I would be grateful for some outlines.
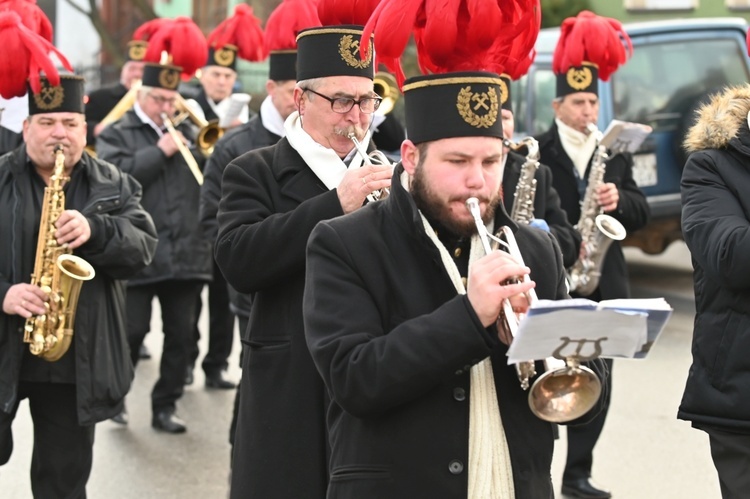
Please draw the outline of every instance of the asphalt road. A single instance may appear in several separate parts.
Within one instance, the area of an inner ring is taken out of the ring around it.
[[[603,434],[595,451],[593,476],[598,483],[611,489],[617,499],[708,499],[720,497],[718,482],[710,457],[707,436],[675,418],[690,363],[690,341],[694,309],[689,255],[683,243],[675,243],[663,254],[657,257],[643,255],[639,250],[627,250],[634,297],[664,296],[675,309],[672,318],[646,360],[615,360],[612,406]],[[150,427],[149,393],[157,375],[158,361],[150,360],[139,363],[133,389],[127,399],[131,422],[126,428],[106,421],[97,426],[94,466],[88,488],[89,498],[156,499],[227,498],[230,448],[227,441],[234,391],[209,391],[204,389],[202,372],[196,371],[195,385],[189,386],[177,410],[188,423],[188,433],[176,436],[157,433]],[[31,498],[28,474],[31,451],[32,428],[26,403],[20,407],[14,427],[16,448],[10,462],[0,469],[0,497],[18,499]],[[558,491],[566,447],[565,430],[557,442],[552,475]],[[158,355],[161,343],[160,322],[157,314],[147,341],[151,351]],[[236,381],[240,376],[238,361],[239,351],[236,343],[228,376]],[[203,315],[201,324],[204,332],[208,319]],[[201,346],[205,352],[205,338]]]

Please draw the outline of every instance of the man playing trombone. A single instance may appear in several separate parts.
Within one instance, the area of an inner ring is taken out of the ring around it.
[[[137,364],[139,348],[149,330],[152,299],[157,296],[161,304],[164,340],[159,379],[152,392],[153,428],[170,433],[183,433],[186,429],[185,423],[175,415],[176,401],[182,396],[188,360],[187,350],[195,321],[196,307],[203,284],[211,278],[211,258],[210,245],[201,234],[198,221],[199,189],[195,171],[188,166],[203,160],[189,147],[190,128],[187,123],[175,125],[168,121],[174,114],[181,68],[175,66],[146,63],[141,87],[134,105],[119,121],[108,127],[99,135],[97,146],[99,157],[113,163],[136,178],[144,186],[143,205],[153,218],[159,235],[157,252],[151,264],[128,282],[127,304],[128,308],[127,320],[128,338],[133,364]]]

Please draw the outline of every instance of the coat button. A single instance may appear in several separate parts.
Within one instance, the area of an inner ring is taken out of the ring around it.
[[[449,464],[449,470],[451,474],[457,475],[462,473],[464,469],[464,466],[462,462],[458,460],[452,460]]]
[[[464,401],[466,397],[465,390],[462,388],[458,387],[453,389],[453,396],[456,401]]]

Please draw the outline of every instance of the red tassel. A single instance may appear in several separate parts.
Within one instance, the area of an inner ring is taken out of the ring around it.
[[[632,54],[632,42],[618,20],[597,15],[589,11],[582,11],[578,16],[566,19],[561,26],[561,34],[553,56],[553,71],[558,74],[565,73],[570,67],[579,66],[586,62],[592,63],[598,66],[599,78],[605,82]]]
[[[319,0],[318,7],[318,12],[321,23],[325,26],[334,25],[365,25],[373,12],[379,4],[380,0]]]
[[[264,38],[264,47],[265,55],[274,50],[293,50],[297,48],[296,37],[302,29],[321,26],[317,5],[312,0],[284,0],[270,15],[266,23]]]
[[[152,62],[161,62],[161,53],[166,52],[171,58],[171,63],[182,68],[182,80],[188,80],[194,75],[195,71],[205,65],[208,55],[208,48],[206,40],[198,26],[188,17],[180,16],[157,27],[152,33],[149,39],[149,44],[144,60]]]
[[[58,71],[49,55],[50,52],[54,53],[66,69],[72,72],[72,67],[66,58],[47,40],[33,31],[24,24],[20,15],[13,10],[0,11],[0,45],[3,49],[0,53],[0,96],[7,99],[23,96],[27,93],[26,84],[28,80],[33,92],[37,93],[41,91],[40,73],[43,72],[51,85],[58,85],[60,80]]]
[[[134,40],[148,41],[153,35],[156,32],[172,22],[172,19],[164,18],[156,18],[146,22],[140,26],[134,31],[133,36]],[[148,62],[159,62],[158,58],[157,60]]]
[[[207,41],[209,46],[218,50],[228,43],[237,47],[239,57],[248,61],[261,61],[266,57],[263,48],[263,32],[260,25],[261,21],[253,15],[252,8],[246,4],[238,4],[235,9],[234,15],[221,22],[208,37]]]
[[[34,32],[41,36],[51,44],[53,40],[53,28],[50,21],[40,7],[36,4],[34,0],[0,0],[0,10],[9,10],[14,11],[19,14],[24,25]]]

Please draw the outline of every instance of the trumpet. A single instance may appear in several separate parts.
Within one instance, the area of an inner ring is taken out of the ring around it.
[[[601,383],[597,375],[590,369],[579,364],[579,360],[591,360],[597,356],[598,352],[588,358],[574,355],[563,358],[556,351],[553,356],[544,360],[545,371],[532,385],[528,395],[528,401],[531,411],[542,420],[558,423],[568,422],[585,414],[593,408],[601,393]],[[504,247],[519,263],[523,264],[523,259],[512,231],[509,227],[503,226],[498,233],[505,239],[489,234],[482,220],[478,200],[474,198],[468,198],[466,204],[475,222],[485,253],[491,253],[490,238]],[[515,313],[509,299],[504,299],[501,313],[498,319],[500,323],[498,327],[505,327],[514,338],[524,315]],[[537,375],[533,360],[516,364],[516,371],[523,390],[529,389],[529,380]],[[524,294],[530,308],[537,302],[536,292],[532,289]],[[520,281],[525,282],[530,278],[526,274]]]
[[[192,154],[185,144],[182,142],[182,138],[178,134],[173,123],[165,113],[162,113],[161,116],[165,127],[177,146],[179,151],[184,159],[199,185],[203,185],[203,175],[197,162]]]
[[[400,96],[400,92],[395,78],[390,73],[384,72],[378,72],[375,76],[373,82],[373,89],[382,99],[379,110],[383,115],[390,113],[393,109]]]
[[[376,150],[368,154],[364,149],[360,141],[356,137],[355,132],[350,132],[347,136],[353,143],[358,154],[363,158],[364,164],[371,165],[376,165],[389,166],[392,168],[395,166],[382,151]],[[383,199],[389,195],[390,191],[388,188],[384,188],[371,192],[367,197],[368,201],[373,202]]]
[[[209,122],[195,113],[188,103],[180,94],[176,94],[176,98],[175,107],[178,113],[171,120],[174,126],[178,126],[186,119],[190,119],[199,129],[196,139],[196,144],[198,148],[204,156],[208,156],[213,152],[215,144],[224,135],[224,129],[220,128],[217,122]]]

